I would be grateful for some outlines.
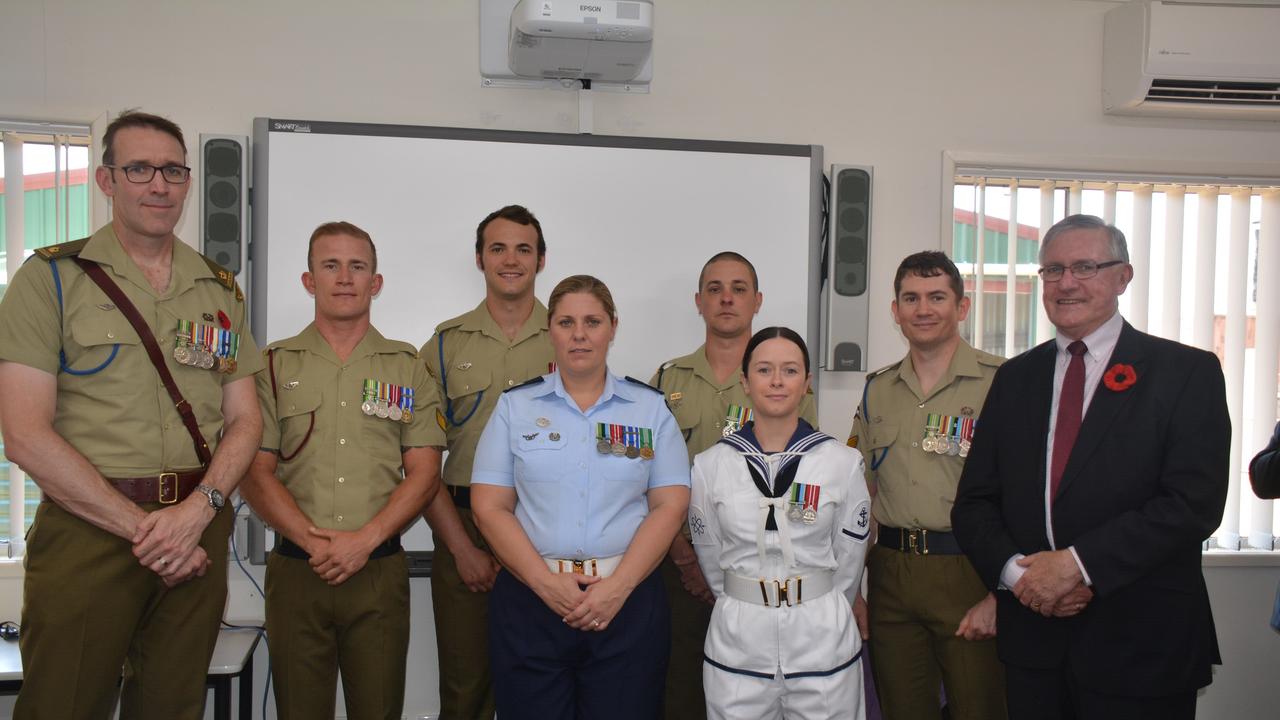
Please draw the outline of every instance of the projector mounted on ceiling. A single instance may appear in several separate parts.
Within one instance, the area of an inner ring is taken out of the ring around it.
[[[484,86],[517,87],[577,87],[581,84],[595,89],[647,93],[652,73],[653,3],[648,0],[480,0],[480,68]]]

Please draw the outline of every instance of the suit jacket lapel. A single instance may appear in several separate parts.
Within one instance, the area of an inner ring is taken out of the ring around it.
[[[1114,391],[1105,386],[1105,379],[1100,379],[1086,413],[1063,475],[1058,494],[1064,493],[1069,485],[1111,431],[1115,422],[1121,415],[1135,393],[1133,387],[1120,391]],[[1146,347],[1145,336],[1125,321],[1119,339],[1103,373],[1117,364],[1127,364],[1133,366],[1139,382],[1142,382],[1146,367]]]
[[[1033,357],[1028,370],[1031,381],[1029,400],[1031,407],[1027,417],[1036,418],[1038,423],[1034,430],[1035,445],[1033,456],[1036,460],[1036,472],[1037,486],[1043,488],[1045,484],[1047,441],[1050,416],[1052,409],[1054,372],[1058,349],[1055,341],[1051,340],[1033,349]]]

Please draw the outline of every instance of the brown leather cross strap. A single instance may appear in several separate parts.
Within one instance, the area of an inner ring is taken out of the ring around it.
[[[114,303],[136,331],[148,355],[193,441],[196,453],[202,466],[207,468],[212,458],[211,453],[189,403],[183,396],[165,362],[164,357],[153,334],[135,306],[118,286],[97,263],[77,257],[72,259],[104,292]]]

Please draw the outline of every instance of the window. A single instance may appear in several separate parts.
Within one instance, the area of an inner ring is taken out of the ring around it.
[[[1254,498],[1248,483],[1248,461],[1268,441],[1280,410],[1280,283],[1258,283],[1258,277],[1280,277],[1280,179],[1134,175],[1053,169],[995,168],[956,163],[950,213],[953,256],[974,302],[961,334],[976,347],[1009,357],[1051,338],[1054,332],[1040,302],[1041,282],[1037,274],[1040,237],[1055,222],[1072,213],[1094,214],[1118,226],[1127,236],[1135,277],[1120,302],[1120,312],[1138,329],[1216,352],[1223,363],[1233,430],[1231,486],[1222,524],[1209,543],[1216,548],[1272,550],[1276,545],[1273,529],[1280,526],[1280,504]]]
[[[16,270],[34,249],[86,236],[89,232],[89,139],[87,126],[64,126],[0,121],[0,135],[4,148],[4,161],[0,168],[0,298],[7,287],[9,273]],[[0,542],[8,542],[23,535],[30,524],[41,495],[34,483],[4,456],[3,431],[0,427]]]

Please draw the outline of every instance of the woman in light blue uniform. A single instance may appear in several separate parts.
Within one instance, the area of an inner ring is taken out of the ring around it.
[[[472,509],[478,526],[504,566],[490,595],[489,642],[498,713],[503,720],[523,718],[656,718],[660,714],[669,645],[669,611],[661,579],[654,571],[680,527],[689,503],[689,467],[683,438],[659,391],[631,378],[618,378],[607,370],[607,351],[617,329],[617,312],[607,287],[594,277],[582,275],[567,278],[554,288],[548,303],[550,334],[558,369],[503,393],[478,443],[472,478]]]

